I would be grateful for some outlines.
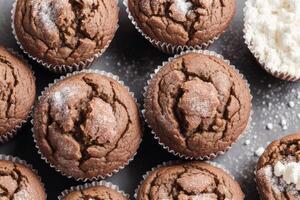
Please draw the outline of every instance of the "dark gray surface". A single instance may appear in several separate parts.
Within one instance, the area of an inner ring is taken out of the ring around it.
[[[253,96],[253,119],[249,130],[233,147],[230,151],[214,160],[224,166],[234,175],[241,185],[247,200],[258,199],[253,178],[253,173],[257,160],[253,152],[260,146],[264,147],[271,141],[289,133],[295,132],[300,129],[299,119],[297,115],[300,110],[299,102],[300,96],[299,83],[290,83],[278,80],[265,73],[257,64],[254,58],[245,45],[242,37],[243,19],[242,9],[244,5],[244,0],[238,0],[238,12],[233,22],[227,32],[209,48],[221,54],[235,65],[250,83]],[[142,93],[147,80],[154,69],[169,57],[153,47],[137,32],[129,21],[125,12],[124,6],[120,2],[121,8],[120,27],[111,45],[103,56],[93,64],[93,69],[101,69],[118,75],[131,89],[135,94],[139,102],[142,103]],[[34,146],[31,130],[31,126],[28,122],[23,128],[18,136],[10,142],[0,146],[0,153],[14,155],[31,163],[39,172],[46,187],[49,199],[55,199],[61,191],[71,186],[80,184],[57,173],[41,160]],[[130,194],[133,200],[133,193],[141,180],[144,173],[161,162],[178,159],[161,148],[150,134],[150,130],[146,128],[141,146],[134,161],[122,171],[107,180],[119,185],[121,189]],[[10,25],[10,11],[12,7],[13,0],[0,0],[0,44],[20,52],[13,37]],[[37,78],[38,93],[58,76],[54,75],[43,69],[36,63],[30,61]],[[285,130],[279,125],[282,117],[287,120],[287,129]],[[273,123],[273,130],[266,130],[266,123]],[[287,105],[291,100],[297,104],[292,108]],[[244,145],[245,140],[249,140],[251,145]]]

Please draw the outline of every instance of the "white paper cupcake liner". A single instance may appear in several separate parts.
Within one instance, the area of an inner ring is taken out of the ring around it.
[[[221,32],[219,35],[208,41],[208,42],[193,46],[185,45],[175,45],[168,43],[159,41],[151,38],[146,34],[140,28],[138,24],[132,15],[129,9],[128,4],[128,0],[123,0],[123,3],[126,8],[126,11],[130,20],[139,33],[146,39],[155,47],[159,49],[163,52],[169,54],[175,54],[179,53],[183,51],[190,50],[199,50],[208,48],[211,44],[219,38],[225,31]]]
[[[147,171],[142,177],[142,179],[139,184],[137,188],[135,189],[134,198],[135,199],[137,199],[137,197],[139,190],[141,186],[149,175],[153,172],[159,169],[159,168],[178,165],[187,163],[189,162],[184,162],[180,161],[176,160],[178,161],[173,161],[163,162],[163,163],[158,165],[155,167],[151,168],[151,170]],[[211,165],[222,170],[226,173],[234,180],[235,180],[235,177],[222,165],[218,163],[209,161],[201,161],[203,162]]]
[[[43,160],[53,168],[59,173],[66,177],[71,179],[75,179],[77,181],[81,181],[85,182],[90,181],[95,181],[100,179],[104,179],[112,176],[117,173],[121,170],[125,168],[132,160],[133,162],[135,155],[136,157],[137,152],[125,163],[117,169],[116,169],[109,173],[105,175],[100,175],[95,177],[89,178],[78,178],[67,174],[59,169],[46,158],[41,151],[37,143],[34,132],[34,119],[32,119],[31,122],[33,128],[32,129],[33,137],[35,144],[37,151],[38,149],[38,154],[40,154],[42,160]],[[120,80],[118,76],[114,75],[111,73],[98,70],[87,69],[80,71],[76,71],[72,73],[69,73],[64,76],[62,76],[58,79],[55,79],[53,83],[48,84],[41,93],[41,94],[38,98],[39,101],[47,91],[50,88],[57,83],[68,77],[79,74],[84,73],[94,73],[102,75],[111,78],[116,81],[127,89],[127,90],[133,98],[137,105],[138,106],[139,106],[133,92],[130,91],[129,87],[125,86],[124,82]],[[141,138],[140,143],[143,142]]]
[[[22,127],[25,123],[27,123],[30,118],[31,118],[34,106],[33,104],[28,113],[26,117],[21,121],[11,130],[2,135],[0,135],[0,143],[5,143],[9,141],[15,137],[18,133],[18,132]],[[31,67],[27,61],[19,54],[17,52],[10,48],[9,48],[5,50],[8,50],[10,52],[24,63],[25,63],[27,67],[31,70],[34,80],[34,81],[36,80],[33,72]]]
[[[43,60],[33,56],[25,50],[25,49],[19,40],[15,30],[15,26],[14,19],[16,9],[17,1],[19,0],[15,0],[14,4],[13,2],[13,7],[11,11],[11,16],[12,22],[11,26],[12,28],[12,32],[17,43],[25,54],[30,58],[40,64],[45,68],[50,71],[55,73],[62,74],[70,73],[74,71],[78,71],[89,68],[97,58],[99,58],[106,50],[109,46],[112,41],[110,39],[100,52],[96,53],[91,57],[87,59],[70,65],[66,65],[50,64],[43,61]],[[120,25],[117,25],[115,31],[116,33],[119,26]]]
[[[143,117],[148,126],[151,130],[151,132],[156,140],[157,140],[159,145],[173,155],[183,159],[190,160],[210,160],[215,158],[219,155],[222,155],[230,149],[231,149],[234,144],[242,138],[247,132],[248,134],[250,127],[251,129],[251,124],[253,112],[251,103],[251,109],[247,125],[243,132],[239,135],[237,139],[223,151],[216,152],[209,155],[196,157],[192,157],[175,151],[168,146],[164,144],[153,130],[146,117],[145,116],[145,104],[142,111]],[[186,51],[169,58],[168,61],[163,62],[162,65],[158,66],[154,71],[154,73],[150,74],[150,78],[147,82],[147,84],[144,88],[144,93],[143,95],[145,99],[148,88],[149,85],[156,74],[162,68],[167,64],[173,60],[183,55],[190,53],[197,53],[210,56],[213,56],[222,60],[227,64],[233,69],[235,70],[235,72],[241,76],[242,80],[244,80],[248,88],[251,100],[252,101],[253,97],[251,94],[250,86],[248,82],[235,66],[231,65],[229,60],[227,60],[221,55],[213,51],[203,50],[188,50]]]
[[[74,186],[69,189],[64,190],[58,197],[58,200],[62,200],[69,194],[75,191],[79,191],[87,189],[93,187],[99,186],[103,186],[114,190],[118,192],[125,197],[129,199],[131,197],[128,194],[121,190],[120,190],[118,186],[113,184],[109,182],[103,181],[101,181],[97,182],[95,181],[91,183],[86,183],[82,185]]]
[[[255,49],[255,48],[250,40],[249,42],[246,37],[247,30],[247,26],[246,22],[245,17],[244,15],[244,22],[243,37],[248,48],[255,58],[261,67],[268,73],[277,78],[288,81],[294,82],[300,80],[300,77],[289,73],[288,72],[284,72],[272,69],[271,67],[266,65],[263,59],[262,60],[259,54]],[[246,13],[246,5],[243,10],[243,13]]]
[[[0,154],[0,160],[11,161],[11,162],[19,164],[24,166],[30,169],[37,177],[40,182],[43,189],[45,193],[46,197],[47,200],[47,194],[46,192],[44,183],[43,183],[41,178],[38,174],[37,170],[32,167],[33,166],[29,164],[24,160],[20,159],[20,158],[8,155]]]

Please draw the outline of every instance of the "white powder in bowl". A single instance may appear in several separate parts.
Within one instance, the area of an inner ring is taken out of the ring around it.
[[[265,67],[274,72],[288,73],[289,74],[300,78],[300,4],[299,0],[249,0],[246,2],[245,15],[245,36],[246,42],[254,52],[260,59],[260,61],[264,63]]]

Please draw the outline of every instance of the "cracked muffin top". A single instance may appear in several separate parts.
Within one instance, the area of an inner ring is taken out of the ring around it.
[[[162,143],[177,153],[190,157],[197,158],[202,158],[225,151],[238,137],[245,129],[248,122],[251,109],[251,95],[247,83],[235,70],[222,60],[214,56],[205,55],[200,53],[188,53],[173,59],[160,69],[150,81],[145,96],[145,118]]]
[[[89,179],[95,177],[104,177],[114,172],[127,163],[135,154],[139,146],[142,134],[138,109],[134,99],[125,87],[110,77],[91,72],[83,72],[78,74],[70,76],[56,83],[45,91],[36,107],[34,114],[34,135],[38,146],[44,157],[59,170],[65,174],[80,179]]]
[[[271,143],[260,158],[257,167],[256,176],[256,180],[258,187],[259,192],[262,200],[267,200],[271,199],[278,200],[295,200],[300,199],[300,173],[299,175],[300,167],[300,134],[292,134],[284,137]]]
[[[151,172],[143,182],[138,191],[137,196],[137,200],[171,200],[175,199],[180,200],[194,200],[198,199],[213,200],[244,200],[244,195],[238,183],[228,174],[224,171],[207,163],[201,162],[192,162],[190,163],[180,164],[171,166],[161,167]]]
[[[2,136],[16,128],[22,121],[26,119],[34,103],[35,99],[36,92],[35,79],[31,70],[24,62],[4,48],[0,46],[0,136]]]
[[[17,37],[25,50],[31,55],[48,64],[63,65],[71,65],[88,59],[99,53],[112,39],[117,28],[118,18],[118,13],[119,9],[115,0],[29,0],[18,0],[17,3],[14,18],[14,25]]]
[[[71,192],[62,199],[63,200],[81,200],[85,199],[94,200],[92,199],[99,200],[129,200],[119,192],[115,190],[105,186],[94,186],[89,188],[78,190],[80,191],[75,191]]]
[[[162,42],[174,45],[183,45],[194,46],[203,44],[213,40],[213,39],[221,34],[227,28],[235,13],[236,5],[235,0],[128,0],[128,4],[129,10],[141,30],[152,39]]]
[[[46,200],[46,195],[43,186],[38,177],[32,170],[25,166],[11,161],[0,160],[0,200],[8,200],[12,199],[17,200]]]

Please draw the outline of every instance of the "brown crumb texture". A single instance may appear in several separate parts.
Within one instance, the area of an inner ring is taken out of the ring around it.
[[[5,134],[13,129],[18,125],[24,120],[26,119],[34,103],[36,92],[35,79],[31,71],[28,66],[17,57],[8,51],[3,47],[0,46],[0,136]]]
[[[200,45],[208,42],[218,36],[227,28],[235,13],[236,5],[236,0],[157,0],[128,0],[128,6],[131,13],[141,30],[151,38],[155,40],[175,45],[186,45],[191,46]],[[182,10],[181,8],[184,4],[188,6]]]
[[[279,161],[284,162],[300,162],[300,135],[298,132],[297,134],[289,135],[282,138],[271,143],[266,149],[262,156],[261,156],[257,165],[256,177],[256,181],[258,186],[258,190],[262,199],[263,200],[295,200],[300,199],[300,192],[295,190],[293,186],[285,183],[281,178],[275,177],[274,172],[274,168],[275,164]],[[266,167],[270,167],[271,171],[269,176],[266,172]]]
[[[176,152],[192,157],[203,157],[211,154],[215,154],[220,151],[225,151],[238,137],[243,132],[247,125],[249,118],[251,107],[251,96],[247,85],[240,75],[223,61],[213,56],[208,56],[197,53],[190,53],[174,59],[163,67],[154,77],[150,82],[146,93],[145,104],[145,116],[148,122],[162,143],[169,147]]]
[[[8,161],[1,160],[0,163],[0,200],[12,200],[10,199],[18,200],[46,200],[46,195],[41,182],[40,182],[38,177],[29,169],[25,166]]]
[[[268,165],[270,165],[274,166],[278,161],[282,161],[287,160],[295,162],[300,162],[300,134],[292,134],[294,135],[289,135],[271,143],[260,158],[258,163],[257,168],[258,169],[262,168]]]
[[[238,183],[229,175],[222,170],[206,163],[200,162],[193,162],[184,164],[164,167],[159,168],[152,172],[148,176],[139,188],[137,196],[137,200],[191,200],[197,199],[220,200],[230,199],[231,200],[244,200],[244,195]]]
[[[112,40],[117,28],[119,7],[116,0],[93,0],[89,1],[81,0],[17,0],[16,10],[14,18],[14,24],[17,36],[20,42],[26,51],[33,56],[49,64],[70,65],[91,58],[98,53]]]
[[[61,171],[68,175],[78,178],[90,178],[100,176],[105,176],[122,166],[135,154],[139,146],[142,134],[141,129],[138,108],[133,98],[126,88],[111,78],[94,73],[81,73],[64,79],[55,84],[47,90],[42,97],[34,113],[34,133],[39,147],[44,156]]]
[[[71,192],[66,196],[62,199],[65,200],[92,200],[90,199],[97,200],[129,200],[119,192],[110,188],[103,186],[95,186],[85,189],[83,189],[79,191],[75,191]]]

